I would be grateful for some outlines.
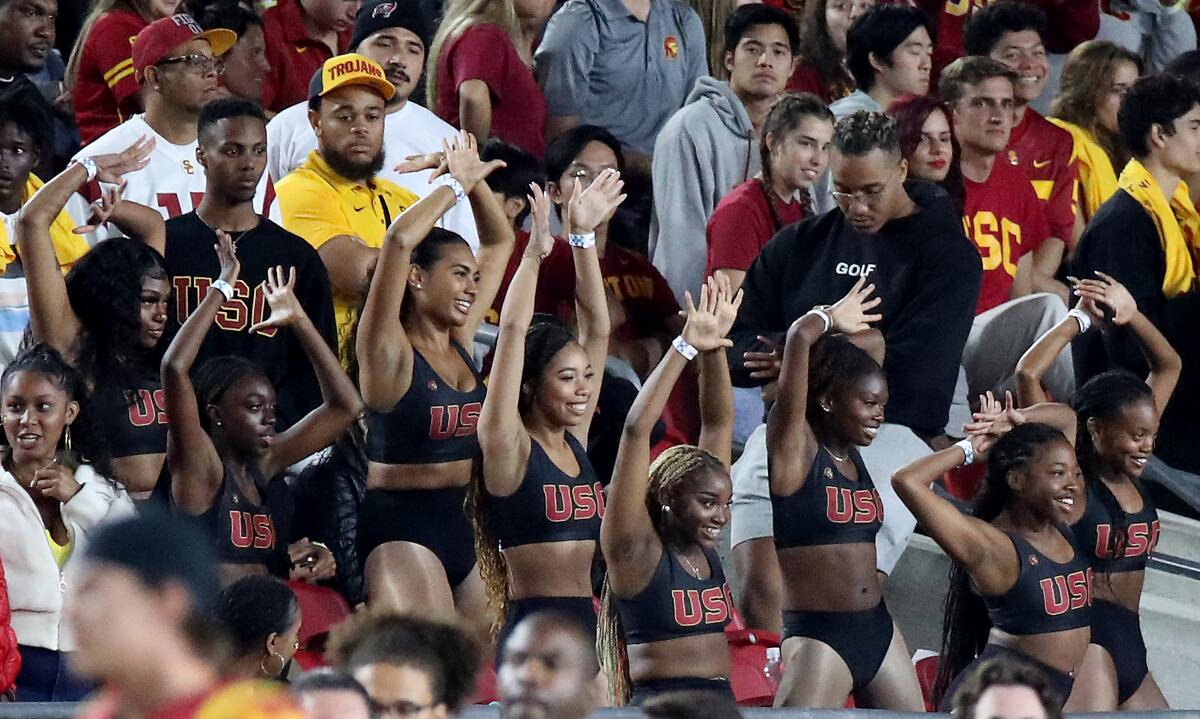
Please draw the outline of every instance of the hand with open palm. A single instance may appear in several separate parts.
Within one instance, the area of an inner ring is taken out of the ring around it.
[[[270,315],[264,320],[252,326],[248,331],[252,333],[271,328],[292,326],[306,315],[294,291],[296,280],[296,271],[294,267],[290,268],[285,283],[283,267],[268,268],[267,279],[263,284],[267,301],[270,308]]]

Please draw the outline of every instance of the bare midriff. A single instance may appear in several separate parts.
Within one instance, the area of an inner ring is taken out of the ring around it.
[[[852,612],[873,609],[881,600],[881,590],[876,565],[876,549],[874,543],[848,543],[785,548],[778,552],[781,572],[784,579],[784,591],[783,606],[785,610],[833,612]]]

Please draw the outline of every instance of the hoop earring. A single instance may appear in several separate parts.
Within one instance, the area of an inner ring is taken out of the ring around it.
[[[286,667],[287,662],[282,655],[272,650],[269,654],[260,660],[260,669],[265,676],[269,678],[274,678],[280,676]],[[279,669],[273,672],[269,671],[266,665],[268,660],[272,658],[278,658],[280,665]]]

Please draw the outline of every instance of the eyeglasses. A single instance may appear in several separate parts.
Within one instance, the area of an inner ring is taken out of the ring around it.
[[[436,701],[426,704],[421,704],[407,700],[401,700],[390,703],[383,703],[372,699],[370,703],[373,715],[379,717],[406,717],[415,715],[423,711],[432,709],[438,705]]]
[[[582,189],[586,189],[606,170],[612,170],[616,172],[620,170],[615,167],[603,168],[600,172],[593,173],[586,169],[581,168],[566,174],[569,180],[577,181]]]
[[[205,75],[215,71],[219,76],[225,73],[224,65],[213,58],[199,53],[194,53],[185,55],[165,58],[155,64],[161,66],[171,64],[183,64],[190,70],[198,74]]]
[[[900,169],[896,168],[882,184],[875,188],[868,190],[862,190],[850,193],[837,191],[831,193],[838,206],[844,210],[851,208],[855,203],[859,203],[868,208],[874,208]]]

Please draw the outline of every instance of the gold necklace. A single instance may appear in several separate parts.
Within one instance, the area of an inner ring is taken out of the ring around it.
[[[697,579],[703,579],[700,575],[700,570],[681,552],[677,555],[687,566],[684,568],[687,569],[692,576]]]
[[[839,456],[832,451],[827,445],[825,448],[827,452],[831,457],[837,461],[843,462],[848,461],[849,457],[849,452],[847,452],[846,456]]]

